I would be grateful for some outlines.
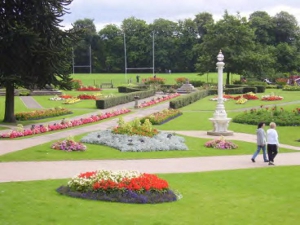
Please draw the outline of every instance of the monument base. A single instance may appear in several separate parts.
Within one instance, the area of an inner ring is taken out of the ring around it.
[[[207,135],[216,136],[233,136],[234,132],[233,134],[233,131],[220,132],[214,131],[209,131],[208,130]]]

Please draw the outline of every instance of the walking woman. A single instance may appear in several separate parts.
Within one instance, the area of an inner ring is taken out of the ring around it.
[[[270,129],[267,130],[267,149],[269,160],[269,165],[274,165],[274,159],[276,156],[278,152],[279,143],[278,138],[278,134],[275,128],[276,128],[276,124],[273,122],[271,122],[270,125]]]
[[[264,130],[265,124],[264,122],[260,122],[258,125],[257,132],[256,130],[257,138],[257,149],[251,158],[252,162],[255,162],[255,159],[262,149],[263,155],[264,162],[269,162],[268,158],[267,160],[266,147],[266,134]]]

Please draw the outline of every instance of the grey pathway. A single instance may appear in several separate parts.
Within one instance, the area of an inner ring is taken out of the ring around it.
[[[20,96],[20,98],[26,107],[30,109],[37,109],[44,108],[31,96]]]
[[[251,155],[241,155],[239,156],[224,156],[204,157],[182,158],[156,159],[124,160],[100,160],[78,161],[62,161],[40,162],[17,162],[0,163],[0,182],[22,181],[51,179],[70,178],[82,172],[104,169],[109,170],[136,170],[148,173],[178,173],[197,172],[221,170],[227,170],[253,168],[271,167],[264,163],[261,154],[257,159],[257,163],[252,163],[250,159]],[[291,165],[300,165],[300,153],[283,153],[278,155],[275,162],[276,166]]]

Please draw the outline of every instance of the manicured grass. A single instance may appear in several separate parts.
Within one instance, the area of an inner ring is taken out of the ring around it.
[[[137,224],[149,225],[160,224],[176,225],[197,224],[207,224],[229,225],[236,224],[251,225],[255,224],[274,225],[293,225],[299,223],[300,193],[300,166],[292,167],[270,167],[255,169],[179,174],[163,174],[158,176],[168,181],[171,189],[177,190],[183,195],[182,199],[176,202],[152,205],[145,205],[114,203],[77,199],[60,195],[55,192],[56,187],[66,184],[67,180],[55,180],[23,182],[0,183],[0,190],[1,203],[0,208],[1,213],[0,224],[43,224],[47,225],[78,224],[99,224],[103,225],[116,224],[128,225]]]
[[[27,108],[21,100],[20,97],[16,96],[15,99],[15,111],[16,113],[18,112],[29,111],[31,110]],[[4,117],[5,109],[5,98],[4,96],[0,96],[0,106],[1,104],[0,111],[0,121],[2,121]]]
[[[119,85],[126,84],[127,84],[129,79],[131,79],[132,83],[136,83],[136,77],[137,73],[128,73],[127,76],[124,74],[78,74],[72,75],[73,80],[74,79],[78,79],[82,81],[84,85],[95,85],[93,84],[99,85],[102,83],[106,83],[112,81],[115,87]],[[217,73],[211,73],[200,76],[198,73],[174,73],[170,74],[162,73],[156,73],[157,77],[164,78],[166,84],[175,84],[175,79],[179,77],[185,77],[189,79],[190,80],[200,80],[209,83],[217,83],[218,77]],[[153,77],[153,73],[138,73],[140,77],[140,82],[144,79],[151,77]],[[238,80],[240,79],[240,75],[235,74],[231,76],[231,80]],[[226,78],[225,74],[223,77],[225,83]]]
[[[276,90],[275,94],[284,97],[284,99],[279,101],[264,101],[260,100],[263,95],[268,95],[272,93],[272,89],[266,89],[266,93],[258,93],[257,95],[260,99],[256,100],[249,100],[244,104],[236,104],[236,100],[232,100],[232,99],[225,102],[224,103],[224,104],[226,111],[235,110],[239,109],[242,111],[246,108],[258,107],[259,106],[264,105],[264,107],[267,107],[267,105],[271,107],[277,105],[281,107],[284,106],[287,110],[291,110],[300,107],[300,100],[298,97],[300,94],[300,92],[288,92],[280,90]],[[213,97],[217,97],[215,96],[208,96],[198,101],[183,108],[181,110],[192,111],[211,110],[215,110],[217,102],[218,101],[213,101],[209,100]],[[287,104],[287,103],[292,105],[285,105],[283,104]],[[298,101],[298,104],[293,102]],[[235,96],[239,96],[237,95],[232,95]]]
[[[51,149],[52,142],[36,146],[20,151],[10,153],[0,156],[0,162],[17,161],[44,161],[67,160],[85,160],[108,159],[136,159],[159,158],[172,158],[189,157],[212,156],[253,154],[256,149],[256,144],[240,141],[232,141],[240,146],[238,149],[230,150],[224,150],[208,148],[204,147],[204,144],[209,140],[216,138],[217,137],[211,137],[211,139],[203,139],[191,137],[185,137],[186,143],[189,149],[188,151],[169,151],[147,152],[120,152],[119,150],[106,146],[87,144],[87,151],[83,152],[67,152]],[[292,150],[280,148],[280,152],[295,152]],[[73,138],[78,142],[83,135],[80,135]]]
[[[170,130],[174,131],[179,130],[203,130],[207,131],[213,129],[212,123],[209,120],[209,118],[213,117],[213,111],[207,112],[196,112],[198,111],[190,112],[191,111],[186,112],[184,107],[182,110],[183,115],[162,125],[155,127],[161,130]],[[284,127],[277,126],[276,129],[279,135],[279,142],[282,144],[287,144],[295,146],[300,146],[300,142],[295,141],[300,139],[299,127],[286,126]],[[257,126],[254,125],[242,124],[230,122],[228,130],[233,130],[231,131],[251,134],[256,134]],[[232,118],[242,112],[227,112],[228,118]],[[269,128],[267,124],[266,129]]]

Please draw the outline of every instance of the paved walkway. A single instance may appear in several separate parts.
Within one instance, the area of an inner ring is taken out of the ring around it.
[[[152,173],[176,173],[209,171],[265,167],[268,165],[262,161],[262,157],[258,156],[256,164],[250,161],[251,155],[241,155],[239,156],[226,156],[204,157],[182,158],[160,159],[124,160],[96,160],[68,161],[34,162],[14,162],[0,163],[0,182],[52,179],[67,178],[71,177],[81,172],[102,169],[129,169]],[[69,130],[63,130],[55,133],[19,140],[0,140],[0,155],[34,146],[58,139],[62,137],[79,135],[80,134],[97,130],[110,128],[116,125],[117,119],[113,119],[97,124],[93,124]],[[165,102],[149,108],[134,110],[132,114],[124,115],[124,120],[129,121],[137,117],[141,117],[168,108],[169,103]],[[300,165],[300,153],[282,153],[276,159],[276,165]],[[239,133],[234,133],[234,136],[225,137],[226,139],[237,140],[241,140],[249,142],[256,142],[254,135]],[[176,133],[184,135],[202,138],[212,138],[212,136],[208,136],[205,131],[175,131]],[[300,151],[300,147],[285,145],[281,145],[282,147]],[[118,107],[131,108],[134,104],[131,102]],[[96,112],[85,115],[95,114]]]
[[[21,101],[22,101],[27,108],[32,109],[37,109],[44,108],[31,96],[20,96]]]

